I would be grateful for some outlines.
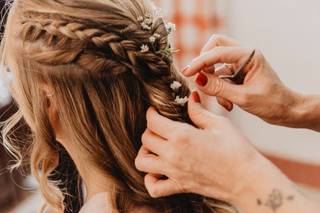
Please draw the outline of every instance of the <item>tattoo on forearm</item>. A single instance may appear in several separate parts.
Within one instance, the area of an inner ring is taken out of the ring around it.
[[[290,201],[294,200],[294,196],[293,195],[285,196],[283,194],[279,189],[273,189],[273,190],[269,196],[268,197],[266,201],[262,201],[261,199],[257,199],[257,205],[260,206],[265,206],[269,208],[275,213],[276,213],[279,208],[283,205],[285,201]]]

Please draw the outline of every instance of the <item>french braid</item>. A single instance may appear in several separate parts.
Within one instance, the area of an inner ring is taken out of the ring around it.
[[[219,201],[192,194],[184,194],[158,199],[154,199],[149,196],[143,184],[143,175],[134,168],[134,159],[141,145],[141,136],[146,127],[145,112],[149,106],[153,106],[163,115],[174,120],[191,123],[187,113],[186,104],[182,104],[176,101],[177,97],[187,97],[190,93],[186,83],[174,68],[168,40],[168,32],[162,17],[154,17],[150,29],[144,28],[138,19],[151,12],[146,0],[16,0],[19,13],[19,25],[20,38],[23,44],[23,59],[36,67],[40,67],[42,74],[53,82],[60,99],[62,119],[74,133],[77,143],[90,156],[94,163],[103,168],[106,173],[114,178],[116,183],[116,189],[113,195],[115,207],[121,212],[127,212],[132,206],[147,205],[169,213],[217,213],[228,212],[222,210],[229,206]],[[39,163],[49,164],[46,168],[47,174],[54,170],[52,175],[42,177],[40,184],[48,202],[51,206],[61,209],[60,205],[56,205],[50,198],[61,198],[60,194],[49,193],[50,188],[46,187],[49,178],[58,187],[64,196],[64,213],[78,212],[83,204],[80,175],[68,152],[61,146],[51,148],[59,154],[51,158],[60,160],[56,168],[49,163],[50,159],[39,155],[40,149],[36,150],[31,153],[36,159],[32,164],[36,173]],[[37,142],[44,142],[50,144],[45,133],[50,125],[47,121],[43,124],[46,113],[41,111],[41,116],[32,116],[39,124],[36,129],[36,135],[40,136]],[[171,88],[171,84],[177,81],[182,84],[176,89]],[[157,34],[157,39],[153,43],[149,38]],[[148,47],[148,51],[141,51],[144,44]],[[74,80],[81,79],[74,84]],[[105,106],[109,104],[115,106]]]
[[[36,40],[45,33],[51,49],[45,52],[36,52],[30,57],[42,64],[53,65],[69,64],[73,63],[88,71],[94,70],[98,73],[109,72],[108,74],[112,76],[126,72],[132,72],[144,85],[150,96],[150,104],[158,109],[160,113],[172,119],[183,121],[187,119],[186,110],[174,101],[176,97],[169,85],[174,81],[178,81],[183,83],[179,91],[179,96],[184,97],[189,95],[189,90],[184,81],[174,70],[175,69],[171,62],[171,58],[163,55],[161,51],[168,47],[167,34],[163,20],[160,18],[155,21],[154,27],[151,32],[140,29],[138,23],[122,29],[112,32],[102,29],[92,28],[80,23],[72,23],[65,21],[55,21],[49,20],[33,21],[26,19],[23,23],[24,27],[22,33],[26,40],[31,42]],[[161,36],[151,50],[145,53],[141,52],[141,45],[149,42],[149,37],[156,33]],[[54,57],[47,58],[48,53]],[[58,43],[55,38],[59,38]]]

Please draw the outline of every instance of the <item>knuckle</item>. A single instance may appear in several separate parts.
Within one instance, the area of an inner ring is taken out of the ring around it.
[[[179,130],[178,130],[173,134],[172,139],[175,143],[179,143],[180,141],[186,139],[184,138],[188,138],[188,136],[189,128],[185,125],[181,127],[180,126]]]
[[[143,168],[143,165],[141,160],[140,157],[137,157],[135,160],[135,166],[140,172]]]
[[[224,84],[222,80],[218,78],[215,78],[211,79],[204,89],[206,90],[206,92],[212,95],[216,96],[222,93],[224,88]]]
[[[148,139],[148,134],[146,131],[142,134],[141,139],[142,144],[143,144],[147,143]]]
[[[238,96],[239,102],[239,104],[243,106],[247,106],[249,104],[250,100],[250,94],[246,94],[248,93],[244,94]]]
[[[211,41],[214,42],[218,47],[220,44],[221,39],[222,41],[223,36],[218,34],[213,34],[211,37]]]
[[[155,188],[156,187],[150,186],[147,188],[147,190],[149,194],[152,198],[156,198],[160,197],[160,191]]]
[[[178,153],[177,153],[175,149],[168,149],[166,153],[166,155],[168,162],[173,163],[177,162],[177,159],[181,158],[180,157]]]
[[[221,53],[224,48],[223,46],[218,46],[214,48],[214,49],[216,53],[217,54]]]
[[[255,54],[258,60],[264,59],[264,56],[261,50],[256,48],[255,49]]]

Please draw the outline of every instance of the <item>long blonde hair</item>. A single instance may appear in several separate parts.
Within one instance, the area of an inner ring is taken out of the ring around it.
[[[3,133],[5,145],[20,163],[24,156],[30,156],[32,172],[39,182],[41,191],[45,198],[47,206],[66,212],[78,212],[83,202],[81,188],[81,179],[74,163],[62,145],[57,141],[48,117],[46,95],[38,86],[43,82],[52,86],[59,109],[59,119],[64,128],[77,144],[82,155],[87,156],[90,161],[113,178],[116,186],[113,195],[114,207],[121,212],[128,212],[134,206],[146,205],[151,206],[163,212],[223,212],[230,207],[223,202],[192,194],[182,194],[159,199],[150,198],[144,186],[143,175],[135,169],[134,160],[141,145],[141,135],[146,127],[145,113],[149,106],[154,106],[161,114],[178,121],[189,122],[186,107],[176,103],[170,84],[176,80],[182,83],[179,93],[180,97],[188,96],[190,92],[186,84],[174,68],[168,40],[168,32],[161,16],[154,20],[150,28],[142,26],[139,19],[153,13],[152,4],[147,0],[16,0],[11,9],[2,45],[2,67],[8,66],[10,59],[16,66],[11,69],[15,77],[16,99],[20,109],[7,123]],[[29,152],[22,155],[10,133],[22,116],[32,130],[32,136],[28,142]],[[150,49],[142,52],[141,46],[147,44]],[[149,41],[152,35],[156,35],[156,41]]]

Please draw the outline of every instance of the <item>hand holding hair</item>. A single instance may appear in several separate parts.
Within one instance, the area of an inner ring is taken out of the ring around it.
[[[171,120],[158,114],[154,108],[150,108],[147,113],[147,128],[142,137],[142,146],[135,161],[137,169],[147,173],[145,177],[145,186],[152,197],[157,198],[182,193],[194,193],[223,200],[229,203],[244,212],[250,212],[269,213],[277,211],[277,213],[286,213],[305,212],[316,212],[320,209],[301,195],[287,178],[271,163],[256,151],[246,138],[238,131],[227,118],[215,115],[206,110],[202,107],[198,93],[194,92],[188,104],[188,113],[195,126]],[[281,201],[270,198],[281,197]]]

